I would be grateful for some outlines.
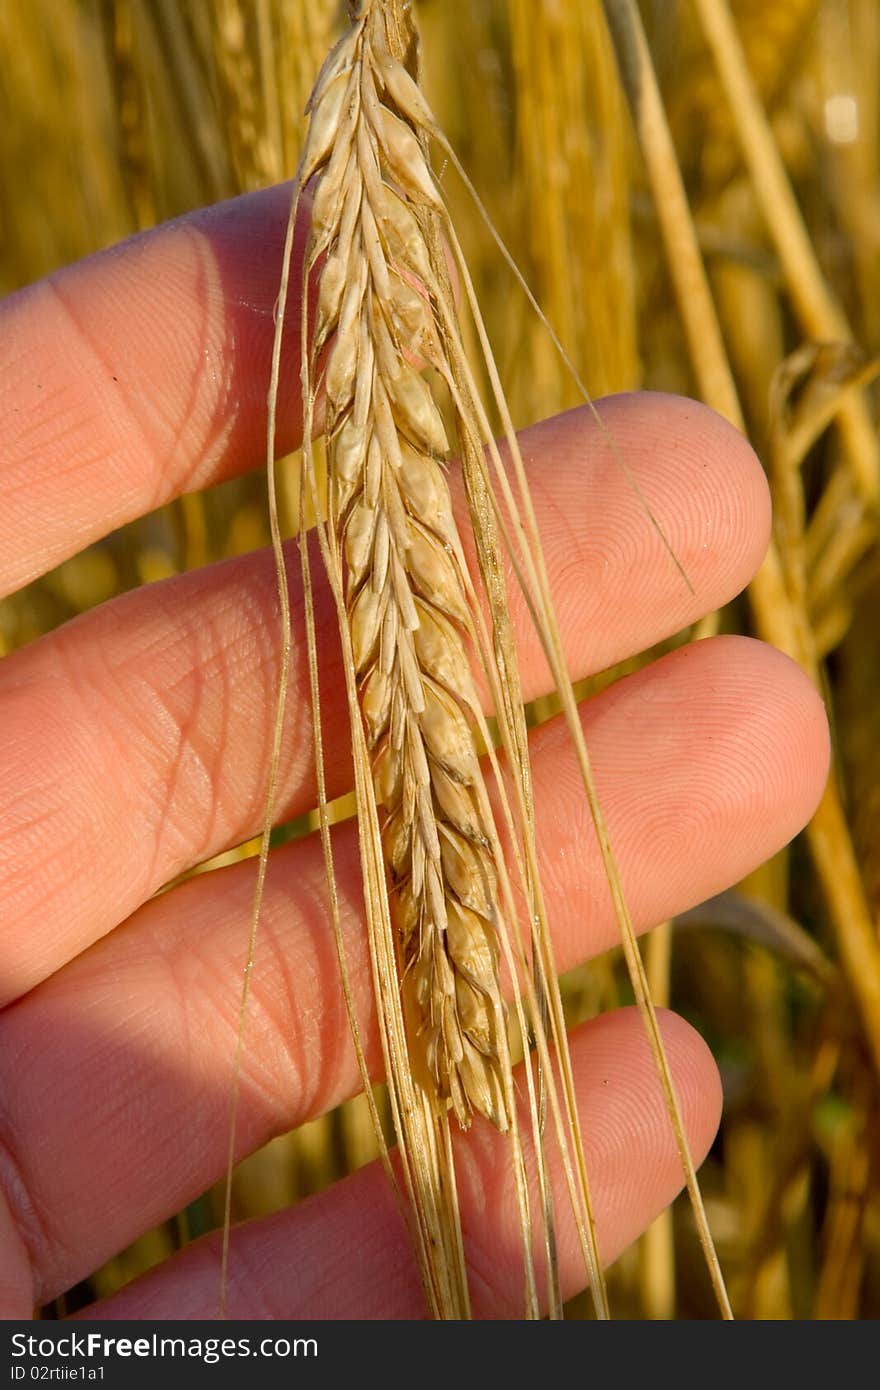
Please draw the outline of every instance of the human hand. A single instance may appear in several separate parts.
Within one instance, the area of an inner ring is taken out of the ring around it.
[[[251,859],[150,897],[183,871],[258,831],[278,664],[278,626],[272,557],[260,552],[117,597],[7,658],[0,668],[0,916],[3,932],[0,1069],[0,1314],[23,1318],[206,1189],[225,1169],[239,993],[256,866]],[[0,582],[7,594],[118,526],[184,493],[259,466],[263,456],[272,319],[289,191],[276,189],[196,214],[66,270],[0,304]],[[601,694],[582,711],[602,798],[634,920],[642,931],[733,883],[789,840],[810,816],[826,776],[827,732],[820,699],[798,670],[768,646],[727,636],[684,647]],[[765,480],[744,439],[703,407],[678,398],[644,395],[605,400],[601,413],[693,584],[689,594],[589,412],[573,411],[522,436],[572,674],[582,678],[670,635],[739,592],[761,560],[769,526]],[[250,999],[238,1131],[242,1153],[326,1110],[359,1089],[324,901],[322,853],[312,837],[273,853]],[[417,1267],[383,1172],[371,1166],[291,1210],[234,1231],[228,1309],[234,1317],[422,1317]],[[571,1039],[605,1260],[614,1259],[682,1186],[678,1159],[637,1014],[625,1009],[580,1027]],[[615,926],[567,733],[555,722],[533,733],[538,832],[561,969],[614,944]],[[461,1196],[478,1316],[515,1316],[520,1297],[516,1217],[494,1131],[480,1120],[466,1137]],[[219,1289],[219,1241],[211,1236],[85,1315],[120,1318],[215,1316]],[[682,1020],[664,1014],[662,1026],[696,1159],[704,1156],[719,1120],[719,1078],[703,1042]],[[353,825],[334,832],[350,967],[371,1067],[379,1066]],[[305,649],[295,643],[278,815],[290,818],[315,804]],[[330,796],[349,785],[346,718],[332,605],[319,599]],[[280,446],[294,447],[299,423],[298,348],[286,349]],[[546,690],[547,676],[524,612],[513,597],[527,698]],[[578,1285],[572,1254],[561,1270],[566,1293]],[[302,634],[301,602],[292,584],[295,633]]]

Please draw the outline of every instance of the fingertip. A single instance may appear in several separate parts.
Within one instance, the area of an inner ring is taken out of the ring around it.
[[[761,785],[763,808],[779,808],[780,848],[808,823],[821,799],[827,781],[831,756],[830,730],[827,711],[822,696],[807,673],[783,651],[759,639],[731,634],[712,639],[717,659],[738,671],[739,696],[744,710],[748,710],[748,721],[739,728],[743,753],[751,755],[753,768],[762,767],[766,774]]]
[[[744,436],[714,412],[695,401],[655,392],[614,395],[535,425],[521,434],[521,448],[529,475],[556,610],[565,639],[569,665],[576,678],[612,664],[671,635],[729,601],[747,585],[764,558],[770,534],[770,497],[762,467]],[[547,675],[536,643],[524,643],[523,675],[528,697],[547,688]],[[511,585],[511,608],[523,631],[529,631],[516,588]]]
[[[571,1040],[579,1109],[595,1215],[598,1242],[603,1268],[612,1264],[685,1187],[685,1174],[664,1090],[642,1017],[635,1006],[607,1013],[574,1031]],[[719,1125],[722,1106],[721,1076],[711,1052],[700,1034],[680,1016],[659,1008],[656,1017],[693,1166],[698,1168],[709,1151]],[[571,1209],[561,1197],[558,1242],[563,1293],[568,1298],[585,1286],[586,1273]]]
[[[599,1220],[604,1233],[603,1250],[610,1261],[675,1196],[685,1182],[664,1092],[645,1024],[636,1005],[608,1013],[577,1030],[572,1039],[579,1103],[594,1184],[604,1195]],[[697,1167],[707,1155],[718,1128],[722,1107],[722,1085],[717,1063],[704,1039],[689,1022],[668,1009],[656,1009],[656,1018],[693,1160]]]
[[[719,1129],[723,1106],[723,1089],[721,1075],[714,1054],[703,1036],[693,1024],[670,1009],[658,1008],[656,1012],[662,1038],[672,1072],[693,1159],[698,1166],[706,1157]]]
[[[667,480],[671,498],[682,504],[681,525],[684,558],[691,552],[685,540],[689,527],[704,554],[714,549],[727,568],[723,580],[731,590],[729,598],[745,586],[761,564],[770,540],[772,515],[769,488],[764,468],[749,441],[737,427],[710,407],[695,399],[669,393],[645,391],[605,397],[595,403],[600,418],[612,432],[620,432],[621,440],[632,451],[633,465],[639,468],[646,455],[650,473]]]
[[[636,1008],[622,1008],[580,1025],[570,1036],[577,1102],[602,1264],[610,1264],[678,1194],[686,1180],[662,1086],[642,1018]],[[474,1308],[479,1317],[514,1317],[522,1315],[522,1259],[516,1227],[514,1186],[503,1138],[479,1122],[463,1147],[460,1186],[469,1266],[474,1276]],[[696,1030],[676,1014],[658,1009],[657,1019],[694,1166],[701,1164],[718,1130],[722,1101],[720,1076],[712,1054]],[[568,1298],[585,1286],[587,1275],[560,1158],[553,1139],[549,1138],[551,1176],[556,1199],[556,1235],[563,1294]],[[486,1228],[485,1213],[494,1212],[492,1230]],[[523,1116],[523,1133],[529,1134],[528,1118]]]

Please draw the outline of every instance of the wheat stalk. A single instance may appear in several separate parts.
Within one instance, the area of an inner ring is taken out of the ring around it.
[[[593,782],[552,604],[521,458],[464,257],[427,159],[430,137],[452,154],[412,75],[416,41],[408,6],[397,0],[363,0],[351,6],[352,28],[329,54],[308,103],[309,129],[295,184],[276,319],[268,451],[272,530],[285,638],[266,819],[246,976],[251,967],[266,865],[286,689],[289,612],[274,490],[275,412],[293,230],[303,190],[311,184],[310,224],[302,284],[303,497],[318,518],[317,534],[339,621],[351,729],[365,908],[381,1039],[400,1158],[400,1174],[429,1304],[436,1317],[470,1315],[449,1118],[466,1129],[476,1111],[509,1136],[522,1242],[525,1308],[530,1317],[541,1311],[532,1248],[532,1196],[520,1130],[498,966],[503,957],[514,983],[514,1012],[524,1052],[534,1040],[537,1070],[526,1064],[525,1080],[547,1270],[546,1301],[552,1316],[562,1315],[555,1243],[556,1219],[543,1143],[548,1110],[597,1315],[608,1314],[559,987],[538,870],[528,754],[516,653],[503,576],[502,539],[542,639],[574,740],[634,980],[687,1170],[691,1161]],[[300,533],[323,843],[343,984],[366,1090],[370,1083],[347,985],[323,778],[318,657],[311,614],[311,579],[302,504]],[[508,478],[462,344],[446,268],[442,233],[453,249],[502,421],[519,502]],[[489,626],[456,530],[444,468],[450,448],[444,420],[420,366],[431,367],[451,399]],[[475,744],[475,731],[489,751],[504,826],[525,908],[523,930]],[[508,797],[475,690],[469,657],[477,659],[489,686],[512,784]],[[319,399],[327,442],[328,516],[321,519],[311,444]],[[309,280],[317,291],[313,323]]]
[[[438,1316],[467,1316],[469,1309],[448,1117],[450,1108],[465,1128],[476,1110],[510,1133],[523,1248],[526,1311],[540,1311],[532,1253],[531,1209],[498,976],[501,951],[528,1002],[544,1069],[549,1062],[541,999],[531,976],[470,725],[489,743],[468,663],[467,640],[474,639],[499,709],[502,741],[515,760],[519,810],[530,820],[531,803],[519,689],[493,524],[485,515],[485,464],[479,442],[486,429],[474,406],[472,381],[454,315],[438,227],[444,211],[419,137],[435,123],[402,60],[415,40],[405,7],[370,0],[352,10],[353,27],[327,58],[309,103],[310,127],[295,186],[279,306],[270,408],[270,474],[274,452],[274,413],[292,231],[302,188],[315,179],[303,281],[318,268],[316,323],[309,323],[309,294],[303,293],[304,484],[318,509],[311,446],[316,395],[322,387],[330,480],[329,521],[316,528],[339,617],[350,709],[366,913],[383,1049],[401,1162],[429,1304]],[[488,635],[455,528],[443,467],[448,443],[440,412],[412,361],[413,353],[440,373],[452,396],[472,507],[482,505],[480,559],[494,625]],[[563,1105],[550,1082],[549,1095],[588,1275],[601,1314],[605,1299],[582,1153],[573,1161],[562,1122],[573,1106],[569,1064]],[[544,1095],[525,1069],[538,1176],[551,1314],[561,1313],[552,1209],[542,1135]],[[534,831],[529,827],[523,872],[530,920],[545,920],[534,886]],[[322,781],[317,654],[308,623],[319,785]],[[322,796],[322,824],[333,915],[337,920],[332,854]],[[552,1032],[558,1048],[567,1047],[558,1006]],[[515,1013],[524,1044],[530,1027],[518,997]],[[301,535],[304,583],[311,593],[305,537]],[[514,816],[502,792],[504,819],[515,836]],[[276,560],[283,580],[283,554],[275,536]]]

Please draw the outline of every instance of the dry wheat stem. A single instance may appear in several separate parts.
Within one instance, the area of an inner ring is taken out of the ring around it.
[[[340,618],[351,701],[359,803],[370,755],[374,795],[362,810],[362,862],[386,1065],[415,1157],[411,1170],[420,1250],[445,1242],[444,1267],[462,1258],[457,1213],[448,1200],[455,1174],[437,1161],[447,1100],[464,1127],[476,1108],[511,1136],[525,1258],[526,1304],[533,1316],[538,1306],[530,1250],[530,1214],[497,972],[499,948],[510,958],[506,924],[499,918],[499,877],[506,877],[469,727],[480,720],[465,644],[475,635],[464,564],[441,466],[449,448],[441,415],[410,358],[415,353],[441,374],[453,397],[482,574],[493,615],[493,654],[500,676],[502,731],[512,766],[524,836],[526,900],[532,905],[535,980],[524,976],[541,1064],[550,1075],[543,1021],[548,1017],[561,1062],[565,1117],[574,1146],[574,1167],[552,1078],[549,1098],[586,1265],[600,1317],[607,1313],[561,1003],[537,869],[525,726],[495,530],[495,505],[480,444],[486,438],[517,539],[530,583],[523,588],[544,626],[544,643],[572,730],[635,982],[687,1175],[693,1169],[598,803],[550,600],[537,531],[509,413],[499,400],[527,521],[524,528],[459,341],[435,229],[445,212],[416,134],[436,133],[436,123],[407,71],[391,54],[383,9],[370,2],[322,68],[310,105],[311,123],[297,186],[317,174],[304,277],[320,262],[316,319],[308,360],[307,293],[303,294],[303,386],[309,422],[322,349],[330,482],[329,523],[318,530]],[[429,1258],[424,1278],[435,1310],[455,1313],[465,1280],[459,1265],[448,1289]],[[552,1309],[558,1306],[552,1212],[542,1158],[539,1170]],[[454,230],[448,225],[497,395],[500,383]],[[392,889],[390,904],[382,897],[378,802],[384,809],[381,843]],[[527,1070],[536,1149],[542,1155],[541,1109]],[[413,1130],[412,1085],[423,1099],[424,1128]],[[311,467],[308,426],[304,456]]]
[[[682,316],[700,350],[691,355],[697,372],[702,372],[707,342],[718,359],[716,370],[703,380],[705,400],[742,428],[742,413],[715,318],[715,314],[643,29],[633,0],[604,0],[619,49],[621,68],[630,92],[639,135],[651,179]],[[747,161],[780,254],[785,251],[792,295],[808,287],[807,300],[798,301],[805,322],[823,337],[849,336],[838,314],[825,299],[824,283],[815,271],[814,255],[802,236],[802,226],[789,185],[747,73],[740,46],[725,5],[697,0],[699,12],[729,97]],[[880,957],[849,834],[832,777],[807,833],[853,991],[860,1008],[876,1066],[880,1054]],[[749,588],[759,634],[799,662],[817,679],[800,637],[809,619],[794,612],[778,547],[772,540],[762,565]],[[840,420],[849,427],[850,467],[855,468],[853,441],[857,433],[864,440],[863,411],[854,404],[847,415],[845,401]],[[862,454],[869,475],[876,450],[875,442]],[[697,309],[706,332],[696,336]],[[868,493],[874,485],[870,476],[861,480]],[[681,267],[682,256],[691,264],[687,277]]]
[[[783,268],[792,302],[807,334],[814,339],[851,342],[853,337],[845,313],[827,285],[807,230],[780,153],[749,70],[734,19],[726,0],[693,0],[699,20],[722,82],[754,189]],[[839,418],[847,449],[848,462],[854,487],[874,507],[880,494],[880,444],[864,393],[840,398]]]
[[[425,248],[423,220],[444,211],[414,131],[435,124],[409,74],[388,52],[380,8],[366,6],[344,57],[325,65],[323,101],[333,96],[342,137],[326,143],[318,121],[318,156],[306,148],[302,178],[327,161],[316,191],[307,271],[325,251],[311,363],[303,386],[313,393],[318,354],[332,334],[325,374],[331,489],[329,530],[338,548],[328,559],[347,609],[354,674],[360,679],[363,722],[352,734],[375,751],[374,777],[385,812],[384,839],[391,880],[411,1056],[427,1094],[450,1102],[463,1126],[476,1108],[510,1131],[525,1259],[527,1309],[538,1308],[531,1257],[530,1209],[497,976],[498,940],[507,955],[507,925],[498,919],[499,859],[495,832],[468,724],[480,721],[464,643],[475,631],[464,580],[466,572],[439,461],[448,452],[441,416],[406,354],[415,352],[435,368],[453,390],[463,357],[456,331],[432,317],[450,299],[439,283],[443,259]],[[606,1310],[582,1156],[576,1218],[600,1315]],[[537,1101],[527,1072],[549,1265],[555,1261]],[[519,787],[524,783],[525,727],[518,697],[505,721]],[[508,685],[515,665],[514,642],[491,597],[495,658],[501,650]],[[458,392],[458,424],[463,456],[480,451],[480,437]],[[534,1033],[541,1037],[540,1004],[530,986]],[[551,1268],[549,1298],[554,1311],[560,1299]],[[566,1049],[559,1008],[556,1046]],[[322,226],[325,206],[336,220]],[[313,131],[321,102],[313,102]],[[339,191],[349,178],[355,190]]]
[[[543,1147],[543,1110],[548,1102],[597,1315],[608,1316],[562,1006],[538,870],[526,731],[499,536],[512,558],[563,700],[624,940],[624,948],[693,1197],[695,1184],[681,1118],[595,789],[556,621],[524,468],[467,267],[426,159],[427,136],[446,143],[403,61],[409,30],[397,1],[365,0],[320,72],[308,109],[310,122],[291,211],[276,331],[270,416],[270,488],[281,332],[294,220],[300,190],[313,179],[311,222],[302,283],[303,484],[318,503],[311,443],[316,395],[323,392],[329,480],[328,516],[316,529],[339,621],[350,713],[366,915],[382,1045],[407,1197],[429,1306],[436,1316],[469,1316],[448,1112],[466,1129],[475,1110],[509,1133],[521,1232],[527,1314],[538,1316],[529,1193],[498,974],[502,954],[515,982],[515,1013],[525,1045],[531,1031],[539,1061],[538,1083],[526,1065],[530,1123],[536,1153],[551,1314],[561,1314],[552,1203]],[[529,914],[530,950],[526,947],[474,742],[473,727],[487,735],[469,664],[474,652],[484,660],[513,784],[514,806],[509,804],[493,750],[490,756]],[[434,368],[451,395],[491,632],[485,629],[455,526],[444,469],[449,447],[443,419],[415,358]],[[498,405],[520,501],[516,501],[461,343],[440,240],[441,227],[453,247]],[[316,728],[320,723],[320,697],[308,565],[301,535],[311,684]],[[322,834],[337,941],[340,945],[319,736],[316,732]],[[308,278],[314,272],[317,288],[315,323],[309,324]],[[272,529],[280,587],[286,597],[280,541]],[[505,511],[489,480],[486,444]],[[279,742],[284,702],[280,697],[274,742]],[[559,1068],[559,1088],[548,1048],[552,1041]]]
[[[397,1116],[414,1154],[415,1210],[426,1249],[446,1240],[445,1264],[460,1268],[449,1290],[439,1285],[434,1303],[443,1314],[467,1312],[445,1106],[447,1098],[464,1126],[476,1108],[510,1131],[516,1155],[524,1247],[530,1240],[528,1195],[514,1112],[512,1079],[497,975],[496,874],[476,789],[481,783],[469,721],[476,704],[464,643],[471,624],[462,584],[460,554],[441,462],[448,448],[439,412],[405,352],[436,350],[429,305],[412,284],[424,253],[418,224],[386,177],[414,202],[437,198],[413,132],[379,97],[405,71],[390,55],[382,11],[370,5],[328,61],[316,86],[300,181],[317,174],[305,274],[326,254],[318,279],[318,306],[303,391],[313,400],[320,350],[332,339],[323,376],[330,482],[329,525],[318,530],[339,614],[353,712],[352,726],[362,826],[361,842],[371,943],[391,1090],[402,1094]],[[527,1304],[534,1316],[537,1300],[530,1257],[526,1259]],[[384,895],[384,863],[394,889],[390,905]],[[377,796],[385,814],[380,839]],[[371,764],[372,789],[363,772]]]

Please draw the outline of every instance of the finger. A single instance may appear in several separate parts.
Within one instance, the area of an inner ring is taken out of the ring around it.
[[[13,590],[120,525],[184,493],[259,466],[266,454],[266,402],[281,260],[291,189],[284,185],[193,213],[64,269],[0,303],[0,433],[4,441],[0,486],[0,593]],[[298,330],[300,273],[305,225],[301,223],[295,252],[280,393],[279,448],[296,446],[301,425]]]
[[[291,1210],[232,1232],[228,1313],[237,1318],[418,1319],[428,1315],[412,1250],[384,1172],[376,1163]],[[611,1263],[674,1197],[682,1185],[681,1168],[637,1012],[623,1009],[575,1030],[572,1041],[578,1100],[596,1209],[598,1240],[603,1264]],[[480,1120],[468,1137],[460,1140],[459,1191],[474,1311],[477,1318],[513,1318],[523,1316],[523,1265],[506,1140]],[[209,1318],[217,1316],[219,1293],[218,1239],[215,1235],[185,1250],[176,1260],[80,1315],[86,1318]],[[720,1110],[720,1088],[716,1066],[701,1039],[680,1019],[665,1013],[660,1020],[694,1156],[700,1163],[716,1131]],[[559,1165],[551,1165],[559,1214],[558,1246],[563,1297],[569,1297],[586,1283]]]
[[[266,555],[241,559],[126,595],[7,659],[0,671],[0,877],[0,901],[7,926],[0,991],[6,1000],[31,987],[125,917],[174,875],[255,833],[262,820],[278,668],[277,604],[272,563]],[[526,432],[524,439],[571,668],[580,677],[666,635],[737,593],[758,563],[766,540],[766,484],[745,441],[715,415],[686,401],[647,396],[608,401],[604,416],[645,492],[667,523],[670,540],[691,574],[694,593],[684,585],[622,470],[587,411],[573,412]],[[306,654],[300,641],[295,650],[277,813],[284,818],[310,808],[316,800]],[[349,739],[335,618],[325,592],[317,613],[329,795],[350,786]],[[546,667],[521,599],[512,594],[512,612],[522,652],[527,696],[547,688]],[[302,606],[294,583],[294,631],[303,633]]]
[[[41,1213],[39,1238],[30,1242],[42,1286],[67,1287],[137,1235],[194,1198],[223,1173],[228,1144],[229,1094],[254,876],[253,861],[189,882],[148,904],[126,925],[4,1013],[0,1025],[0,1095],[6,1096],[0,1143],[16,1176],[8,1190],[28,1194],[22,1209]],[[601,796],[634,922],[642,930],[724,888],[783,846],[808,818],[821,791],[827,764],[827,729],[820,700],[801,672],[776,651],[745,639],[721,638],[681,650],[607,690],[582,711]],[[273,856],[250,995],[243,1064],[239,1130],[241,1153],[327,1109],[359,1089],[327,909],[320,849],[313,837]],[[568,737],[557,721],[533,732],[539,854],[560,970],[616,941],[614,916]],[[372,1072],[381,1071],[363,920],[355,828],[348,823],[333,836],[353,997]]]

